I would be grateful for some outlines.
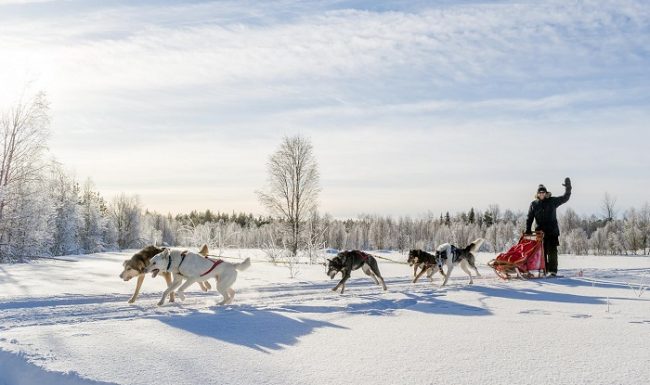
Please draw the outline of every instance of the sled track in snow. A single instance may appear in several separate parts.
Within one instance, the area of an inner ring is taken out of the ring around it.
[[[352,278],[346,284],[346,291],[342,295],[331,290],[339,279],[258,285],[237,289],[234,305],[217,306],[222,296],[213,289],[207,292],[193,290],[186,293],[186,301],[165,304],[162,308],[155,306],[162,293],[158,292],[141,294],[136,303],[132,305],[127,303],[130,295],[116,293],[99,295],[87,295],[73,294],[49,297],[26,297],[0,303],[0,331],[14,328],[47,325],[64,325],[111,320],[130,320],[135,319],[169,317],[199,312],[213,312],[218,314],[221,309],[231,309],[286,312],[293,313],[316,311],[332,313],[379,312],[387,310],[407,309],[419,303],[435,307],[437,298],[444,297],[447,292],[461,290],[467,285],[468,279],[464,276],[451,277],[448,287],[440,288],[441,279],[437,276],[432,284],[426,278],[413,285],[411,276],[386,278],[388,288],[386,292],[367,278]],[[567,282],[608,286],[627,287],[626,283],[600,278],[590,277],[543,281],[552,284]],[[475,285],[502,286],[516,288],[521,281],[516,280],[505,282],[493,276],[474,277]],[[373,309],[373,304],[379,308]]]
[[[197,291],[189,291],[184,302],[167,303],[162,307],[155,306],[162,293],[142,293],[134,305],[126,303],[130,296],[122,294],[88,295],[71,294],[63,296],[28,298],[22,298],[8,302],[0,302],[0,331],[13,328],[46,325],[61,325],[113,320],[125,320],[180,315],[198,311],[217,311],[224,308],[216,305],[221,299],[220,294],[213,289],[206,293]],[[386,279],[388,291],[384,292],[381,288],[365,278],[351,279],[346,285],[346,292],[342,295],[331,290],[339,280],[264,285],[238,289],[234,304],[227,307],[244,309],[250,307],[258,310],[273,311],[294,311],[309,304],[325,304],[336,312],[348,312],[351,299],[362,302],[376,301],[383,298],[387,301],[392,301],[387,297],[396,294],[406,294],[433,297],[440,296],[459,285],[464,285],[466,277],[452,278],[452,285],[439,290],[439,280],[434,281],[433,285],[426,280],[413,284],[410,277]]]

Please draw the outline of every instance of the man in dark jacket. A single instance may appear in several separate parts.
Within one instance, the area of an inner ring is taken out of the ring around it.
[[[545,186],[540,184],[537,191],[536,200],[531,203],[527,217],[526,228],[526,234],[530,234],[533,221],[535,219],[536,227],[536,231],[540,230],[544,232],[544,248],[547,273],[552,277],[556,277],[558,265],[558,253],[557,248],[559,244],[559,228],[557,220],[556,211],[557,207],[567,202],[571,195],[572,188],[570,178],[566,177],[564,182],[565,192],[563,196],[557,197],[551,197]]]

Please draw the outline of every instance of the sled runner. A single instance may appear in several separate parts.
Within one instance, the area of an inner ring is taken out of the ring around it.
[[[513,274],[522,279],[543,277],[545,270],[545,263],[543,241],[544,233],[538,230],[535,234],[528,235],[522,234],[519,242],[504,253],[499,254],[496,258],[488,262],[488,266],[492,267],[497,275],[503,279],[510,279]],[[537,276],[533,273],[537,271]]]

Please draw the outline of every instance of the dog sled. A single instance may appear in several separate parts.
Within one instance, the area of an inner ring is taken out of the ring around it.
[[[545,262],[543,240],[544,236],[543,232],[539,231],[531,235],[522,234],[518,243],[505,252],[500,254],[494,259],[487,263],[495,271],[496,275],[505,280],[510,279],[513,274],[520,279],[539,278],[543,277],[546,269]]]

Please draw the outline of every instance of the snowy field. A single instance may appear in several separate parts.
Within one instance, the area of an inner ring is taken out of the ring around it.
[[[643,284],[650,284],[650,257],[559,256],[562,279],[502,282],[484,264],[495,255],[479,255],[480,278],[472,286],[460,268],[455,269],[448,287],[439,289],[439,275],[433,286],[426,279],[412,285],[409,266],[380,260],[380,267],[389,288],[384,293],[358,270],[354,273],[343,296],[330,291],[338,279],[329,281],[322,265],[302,266],[296,279],[289,279],[287,267],[270,265],[256,250],[230,250],[224,255],[235,258],[252,256],[253,267],[239,274],[234,305],[216,307],[221,298],[215,291],[204,293],[192,287],[185,302],[155,306],[164,288],[164,279],[145,279],[140,299],[132,306],[127,303],[136,281],[120,281],[121,262],[131,253],[108,253],[68,258],[74,262],[45,260],[30,264],[0,265],[0,385],[119,384],[479,384],[643,384],[650,379],[650,292],[641,292]],[[374,253],[393,260],[406,260],[400,253]]]

